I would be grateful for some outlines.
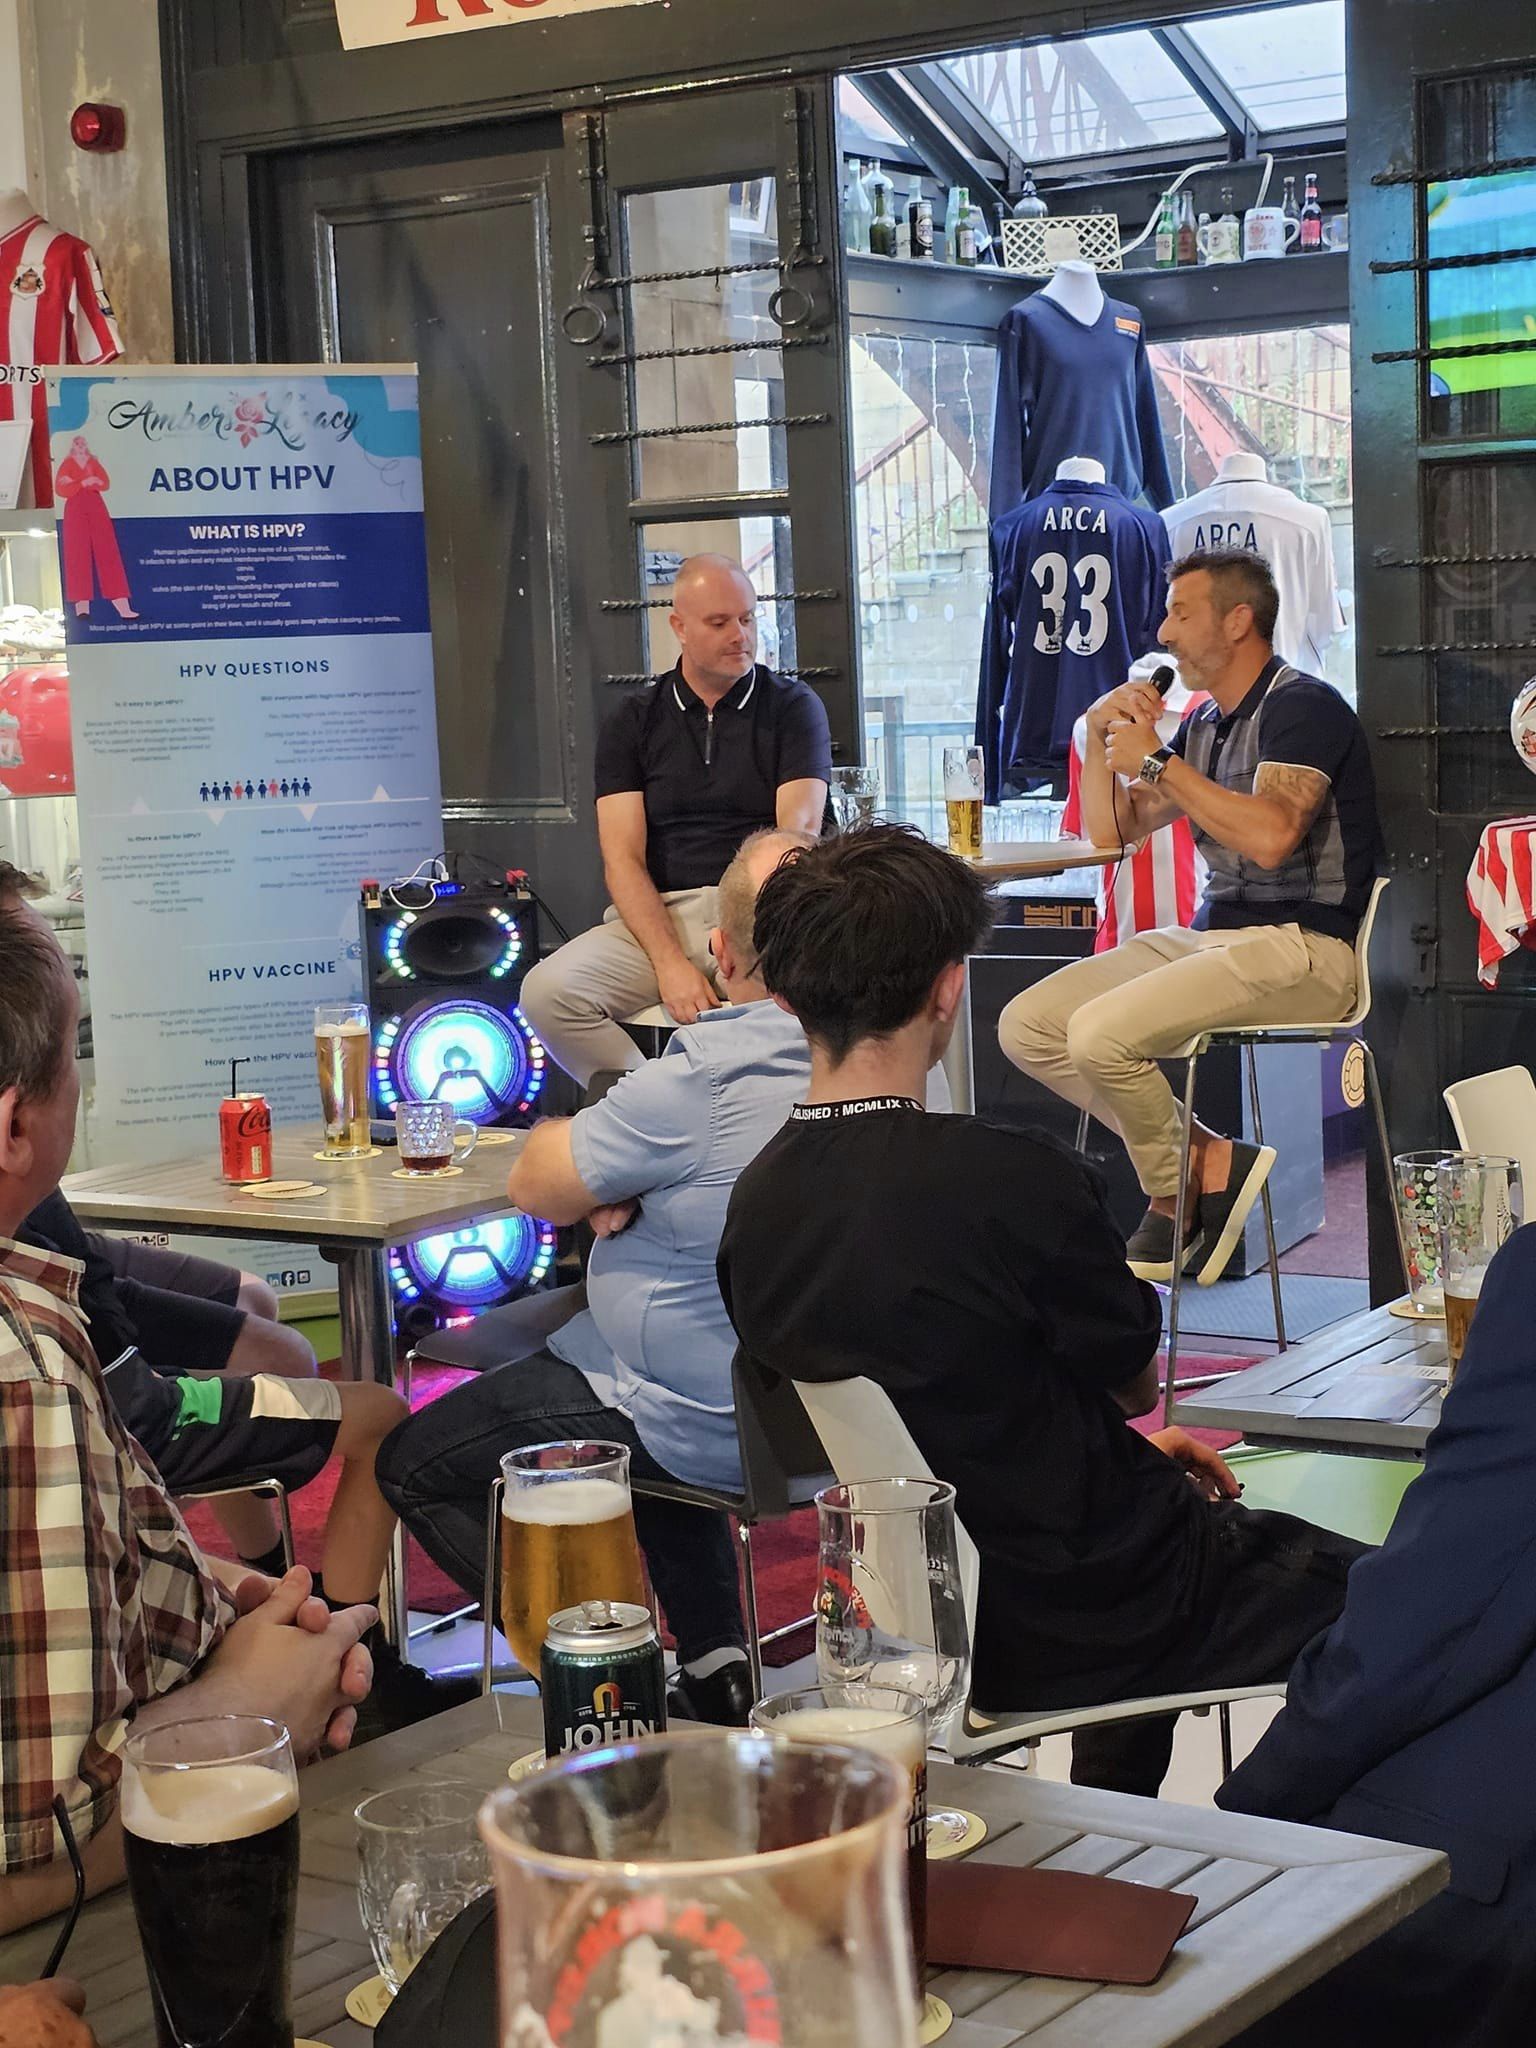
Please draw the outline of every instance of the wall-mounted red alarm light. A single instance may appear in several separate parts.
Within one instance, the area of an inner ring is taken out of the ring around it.
[[[125,114],[122,108],[103,103],[84,103],[77,107],[70,119],[70,131],[73,142],[83,150],[96,153],[117,152],[124,147],[126,128]]]

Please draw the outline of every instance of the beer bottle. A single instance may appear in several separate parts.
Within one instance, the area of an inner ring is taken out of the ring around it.
[[[932,202],[922,194],[920,179],[914,177],[910,187],[908,203],[908,226],[911,258],[919,260],[931,260],[934,254],[934,227]]]
[[[1299,225],[1300,211],[1296,196],[1294,176],[1286,176],[1284,186],[1281,209],[1286,225],[1285,247],[1289,251],[1299,244],[1299,235],[1293,235],[1290,231],[1291,225]]]
[[[845,201],[845,236],[847,249],[854,253],[868,253],[871,210],[869,196],[863,181],[863,166],[859,160],[853,160]]]
[[[975,211],[970,204],[968,188],[961,187],[955,237],[954,262],[965,267],[975,267],[977,262],[977,240]]]
[[[1180,194],[1176,236],[1176,262],[1180,267],[1196,265],[1198,258],[1197,222],[1191,193],[1187,188]]]
[[[1154,246],[1155,263],[1157,268],[1173,268],[1177,261],[1175,206],[1175,195],[1170,191],[1164,193],[1161,202]]]
[[[870,181],[872,215],[869,225],[869,248],[872,255],[894,258],[896,251],[896,224],[891,206],[892,185],[877,165]]]
[[[1322,212],[1317,193],[1317,174],[1309,171],[1305,178],[1305,194],[1300,213],[1299,249],[1305,253],[1317,253],[1323,248],[1323,227]]]

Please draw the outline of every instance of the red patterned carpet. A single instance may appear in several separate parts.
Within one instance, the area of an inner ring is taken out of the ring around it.
[[[765,1633],[809,1614],[814,1585],[816,1526],[814,1510],[807,1509],[757,1531],[753,1543],[760,1622]],[[292,1499],[292,1513],[299,1561],[314,1568],[319,1562],[325,1524],[338,1476],[334,1460],[310,1485]],[[409,1605],[421,1613],[446,1613],[465,1603],[465,1594],[429,1560],[414,1542],[409,1542]],[[418,1367],[412,1405],[418,1408],[469,1376],[449,1368]],[[1255,1360],[1236,1356],[1207,1357],[1185,1352],[1180,1361],[1180,1377],[1238,1371]],[[187,1518],[199,1541],[216,1553],[224,1548],[219,1528],[207,1503],[191,1507]],[[793,1661],[809,1649],[808,1631],[799,1631],[767,1651],[764,1661],[775,1666]],[[1197,1433],[1220,1448],[1236,1439],[1209,1432]],[[1155,1418],[1145,1418],[1133,1425],[1147,1432],[1158,1426]],[[327,1376],[335,1376],[335,1363],[322,1367]]]

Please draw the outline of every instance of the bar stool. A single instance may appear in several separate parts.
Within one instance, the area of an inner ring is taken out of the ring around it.
[[[237,1492],[248,1492],[273,1497],[276,1502],[285,1569],[291,1569],[295,1562],[295,1551],[288,1492],[283,1482],[274,1476],[253,1473],[249,1475],[235,1475],[213,1484],[205,1484],[192,1491],[177,1491],[176,1498],[178,1503],[217,1499]]]

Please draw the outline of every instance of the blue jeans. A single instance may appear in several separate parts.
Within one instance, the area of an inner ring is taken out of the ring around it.
[[[587,1436],[627,1445],[634,1479],[675,1480],[648,1453],[628,1416],[601,1403],[579,1371],[544,1349],[523,1359],[478,1375],[400,1423],[377,1451],[376,1476],[385,1498],[431,1558],[475,1598],[483,1591],[488,1496],[504,1452],[525,1446]],[[719,1649],[746,1646],[734,1544],[728,1517],[680,1503],[635,1496],[635,1523],[652,1581],[684,1663]]]

